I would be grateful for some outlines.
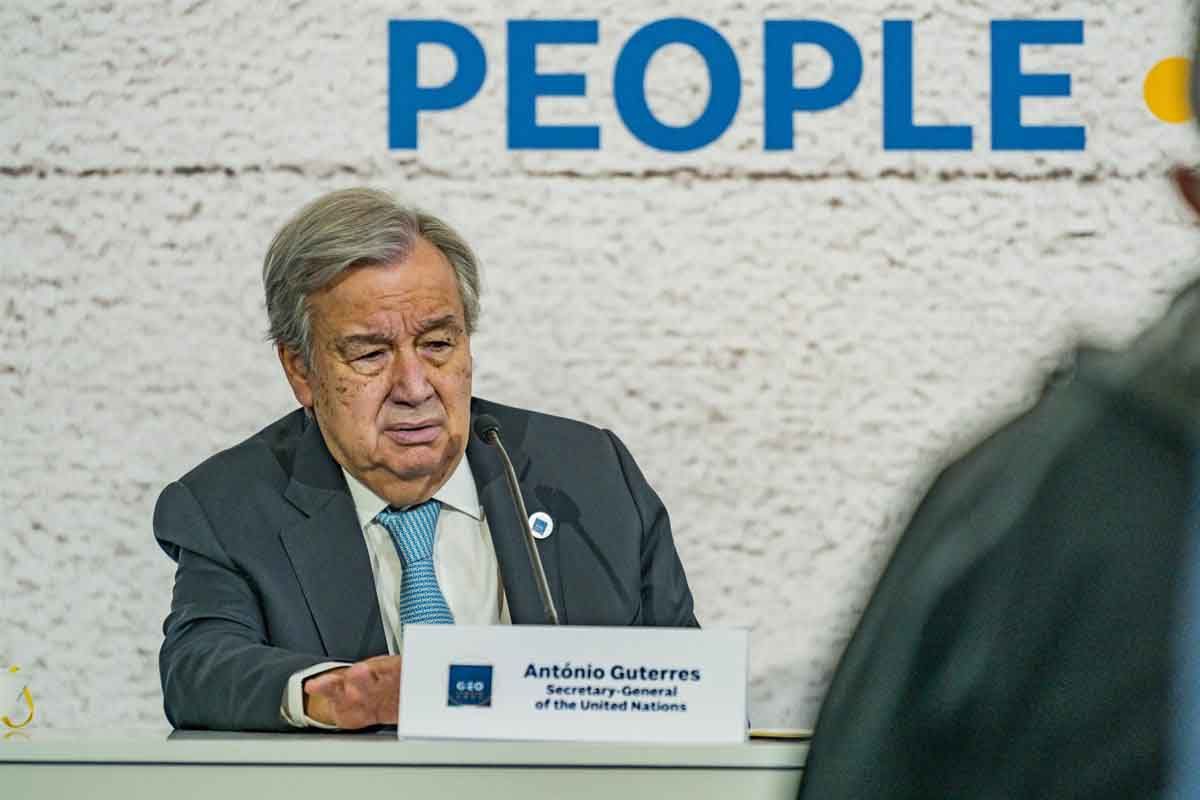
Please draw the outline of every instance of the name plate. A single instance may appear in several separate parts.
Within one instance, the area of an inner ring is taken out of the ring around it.
[[[398,728],[400,737],[630,742],[739,743],[746,739],[748,637],[746,630],[595,627],[412,625],[405,628]]]

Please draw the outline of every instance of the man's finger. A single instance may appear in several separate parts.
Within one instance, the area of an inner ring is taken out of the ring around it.
[[[343,678],[346,685],[359,686],[365,686],[368,682],[368,669],[360,662],[349,667],[343,671]]]
[[[336,701],[339,706],[346,709],[359,709],[363,707],[367,698],[368,694],[356,681],[349,680],[342,685],[340,694],[337,696]]]
[[[346,669],[339,669],[323,673],[304,680],[303,689],[305,693],[328,695],[340,688],[344,682]]]

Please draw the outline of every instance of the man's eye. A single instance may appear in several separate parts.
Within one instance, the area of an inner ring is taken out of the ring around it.
[[[444,350],[449,348],[453,345],[450,341],[444,340],[434,340],[428,341],[423,345],[427,348],[435,350]]]
[[[360,361],[369,361],[377,359],[381,357],[386,353],[382,350],[375,350],[357,357],[353,360]]]

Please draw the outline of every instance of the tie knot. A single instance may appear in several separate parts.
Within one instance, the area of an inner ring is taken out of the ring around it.
[[[432,558],[436,527],[441,505],[439,501],[431,499],[418,505],[402,510],[389,507],[377,515],[376,520],[389,531],[405,569],[415,562]]]

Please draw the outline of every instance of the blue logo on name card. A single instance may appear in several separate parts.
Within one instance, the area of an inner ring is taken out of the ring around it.
[[[467,664],[451,664],[449,668],[448,691],[447,702],[448,706],[466,706],[491,707],[493,667],[489,665]]]

